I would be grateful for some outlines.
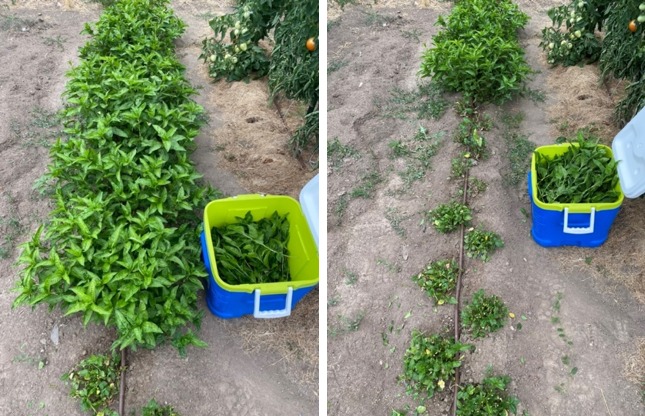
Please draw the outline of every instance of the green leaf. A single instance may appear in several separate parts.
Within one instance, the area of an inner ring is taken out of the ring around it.
[[[163,332],[155,323],[148,321],[143,324],[142,328],[144,333],[163,333]]]
[[[85,303],[77,302],[73,304],[65,311],[65,316],[73,314],[78,312],[85,311],[89,305],[89,304]]]

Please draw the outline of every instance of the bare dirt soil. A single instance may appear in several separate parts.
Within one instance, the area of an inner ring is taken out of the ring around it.
[[[450,162],[460,153],[452,138],[459,119],[452,105],[439,120],[419,119],[411,112],[404,120],[391,101],[394,89],[416,90],[421,53],[438,29],[434,24],[438,15],[448,13],[452,3],[429,1],[416,2],[378,1],[378,5],[362,4],[328,8],[328,147],[328,415],[390,415],[393,409],[416,409],[417,404],[398,380],[412,329],[453,336],[453,306],[436,306],[410,278],[431,261],[459,256],[459,233],[444,235],[420,224],[426,211],[451,200],[462,182],[450,179]],[[474,211],[474,226],[481,225],[500,234],[506,245],[486,263],[466,258],[461,301],[468,302],[478,288],[501,297],[514,315],[502,330],[482,340],[471,340],[466,333],[461,339],[476,345],[476,351],[463,357],[462,382],[481,381],[488,366],[496,373],[512,376],[511,393],[520,399],[518,415],[645,415],[642,399],[645,323],[643,274],[645,254],[645,200],[625,200],[606,243],[597,249],[567,248],[547,249],[539,246],[530,238],[531,207],[524,178],[517,186],[508,185],[509,157],[505,133],[510,127],[502,121],[506,114],[523,114],[518,132],[539,146],[553,143],[558,136],[589,126],[608,143],[618,130],[611,122],[611,113],[620,87],[600,84],[596,67],[548,68],[539,46],[541,29],[550,23],[545,10],[562,2],[543,0],[517,2],[532,19],[520,35],[529,63],[537,72],[529,86],[544,93],[544,102],[520,98],[502,107],[488,106],[482,110],[493,118],[494,128],[485,134],[491,155],[471,169],[471,175],[488,183],[487,189],[468,200]],[[400,140],[409,143],[421,125],[441,143],[424,178],[407,186],[400,174],[411,166],[405,159],[393,157],[389,142]],[[426,402],[427,415],[447,415],[452,401],[451,387]],[[458,97],[450,96],[447,101],[454,103]]]
[[[64,74],[77,59],[77,51],[88,39],[80,34],[85,22],[97,21],[101,8],[97,4],[78,1],[2,0],[0,6],[0,262],[0,415],[79,415],[83,414],[60,377],[88,354],[108,352],[115,334],[101,326],[83,327],[78,317],[63,317],[61,311],[48,312],[45,307],[11,309],[18,270],[14,264],[19,252],[17,245],[29,238],[38,225],[45,221],[50,210],[48,200],[32,187],[47,168],[49,145],[60,133],[54,113],[62,107],[61,97],[66,81]],[[199,336],[210,345],[204,349],[191,349],[183,360],[170,345],[130,353],[126,395],[127,413],[139,409],[151,399],[172,404],[183,415],[318,415],[318,289],[303,299],[287,319],[263,321],[246,318],[225,321],[211,315],[202,299],[205,316]],[[284,100],[280,102],[282,117],[268,101],[266,81],[230,84],[210,82],[204,65],[198,58],[202,39],[209,35],[208,18],[231,10],[232,2],[178,1],[172,3],[176,12],[188,25],[187,31],[178,42],[177,54],[187,68],[187,78],[199,91],[196,101],[205,107],[211,123],[197,136],[198,149],[193,156],[198,169],[209,183],[228,195],[247,193],[285,194],[297,198],[301,187],[316,174],[317,161],[314,155],[298,161],[289,154],[287,143],[302,111],[299,105]]]

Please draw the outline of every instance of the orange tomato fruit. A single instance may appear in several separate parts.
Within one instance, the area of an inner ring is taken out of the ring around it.
[[[313,38],[309,38],[306,42],[306,47],[308,51],[313,52],[316,48],[316,44],[314,38],[312,37]]]
[[[628,27],[631,32],[636,32],[637,29],[637,25],[635,20],[631,20],[629,23]]]

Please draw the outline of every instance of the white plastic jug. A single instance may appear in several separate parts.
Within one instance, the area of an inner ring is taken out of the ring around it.
[[[317,247],[319,243],[319,175],[317,174],[303,187],[300,193],[299,199],[302,210],[305,216]]]
[[[636,198],[645,193],[645,108],[638,112],[636,116],[616,135],[612,143],[612,150],[614,159],[618,162],[617,170],[622,190],[625,196],[629,198]]]

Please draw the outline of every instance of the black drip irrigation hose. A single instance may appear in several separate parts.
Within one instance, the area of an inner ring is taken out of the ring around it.
[[[454,330],[454,338],[455,342],[460,342],[460,315],[461,293],[461,283],[464,267],[464,243],[465,225],[462,224],[460,228],[459,268],[459,271],[456,284],[456,304],[454,310],[454,321],[455,325]],[[457,408],[458,395],[460,383],[460,367],[456,367],[455,372],[454,395],[451,416],[456,416]],[[466,206],[467,200],[468,184],[469,170],[467,169],[465,173],[463,191],[462,204]],[[461,352],[457,352],[457,359],[461,360]]]
[[[121,349],[121,371],[120,375],[119,398],[119,416],[125,416],[125,398],[126,376],[126,372],[127,368],[126,364],[127,354],[127,348]]]

